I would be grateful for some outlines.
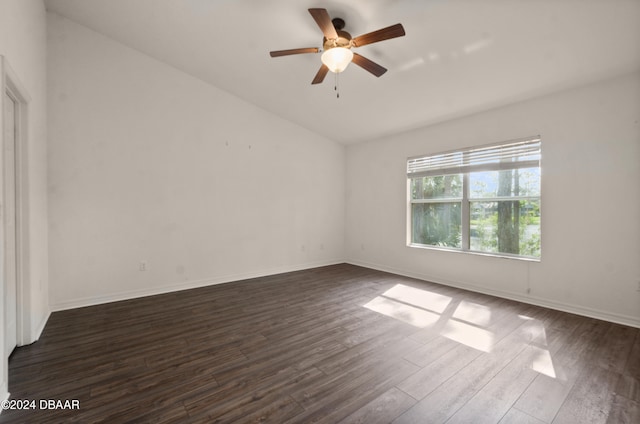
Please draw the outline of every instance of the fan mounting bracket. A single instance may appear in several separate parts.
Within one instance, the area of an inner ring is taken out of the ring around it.
[[[345,26],[345,21],[341,18],[337,17],[332,19],[332,23],[335,29],[339,31],[340,30],[342,30]]]

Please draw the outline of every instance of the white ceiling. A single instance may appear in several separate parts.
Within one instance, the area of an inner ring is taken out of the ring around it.
[[[44,0],[48,10],[67,17],[284,118],[339,142],[350,143],[364,141],[480,111],[640,69],[640,0],[331,0]],[[352,64],[340,77],[340,99],[335,98],[333,73],[320,85],[309,84],[320,66],[320,55],[311,54],[271,58],[268,51],[302,47],[322,47],[322,34],[307,10],[310,6],[326,8],[332,17],[342,17],[346,22],[345,30],[355,36],[397,23],[403,23],[407,36],[358,48],[357,52],[389,69],[380,79]]]

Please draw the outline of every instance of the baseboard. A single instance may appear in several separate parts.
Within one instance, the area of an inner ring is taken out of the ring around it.
[[[463,282],[444,279],[440,277],[426,274],[412,272],[397,268],[356,260],[340,260],[324,261],[272,268],[265,270],[214,277],[206,279],[186,281],[155,288],[122,292],[104,296],[75,299],[50,305],[52,312],[77,308],[155,295],[225,283],[314,268],[345,263],[386,272],[417,279],[485,294],[552,309],[620,324],[640,328],[640,319],[636,317],[608,312],[578,305],[555,301],[556,300],[512,292],[492,289]],[[37,336],[39,337],[45,326],[50,313],[49,312],[38,328]]]
[[[31,340],[31,344],[32,343],[38,340],[43,332],[46,325],[51,314],[51,310],[48,310],[36,329],[35,333],[32,335],[34,336]]]
[[[343,259],[338,260],[322,261],[286,266],[272,268],[264,270],[245,273],[233,274],[202,279],[175,283],[159,287],[142,289],[116,293],[103,296],[82,298],[51,304],[50,308],[53,312],[119,301],[180,291],[243,280],[290,272],[344,263]]]
[[[599,310],[578,305],[555,301],[555,300],[501,290],[497,290],[457,281],[453,281],[430,275],[412,272],[392,267],[355,260],[348,260],[345,262],[354,265],[386,272],[452,287],[463,289],[471,291],[508,299],[520,302],[588,317],[633,327],[640,328],[640,318],[636,317]]]

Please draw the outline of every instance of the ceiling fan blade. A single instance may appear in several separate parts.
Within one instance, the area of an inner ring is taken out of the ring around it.
[[[317,84],[322,83],[329,70],[329,69],[326,65],[322,64],[322,65],[312,81],[312,84]]]
[[[308,10],[327,39],[335,39],[339,37],[329,15],[326,9],[318,8],[312,8]]]
[[[298,48],[296,49],[292,49],[275,51],[271,51],[270,54],[271,57],[278,57],[282,56],[299,54],[310,53],[318,53],[320,49],[316,48]]]
[[[352,44],[356,47],[360,47],[369,44],[394,38],[403,36],[405,35],[405,31],[402,24],[397,24],[384,28],[365,34],[359,36],[352,39]]]
[[[366,70],[371,73],[377,77],[379,77],[385,73],[387,69],[376,63],[354,52],[352,62]]]

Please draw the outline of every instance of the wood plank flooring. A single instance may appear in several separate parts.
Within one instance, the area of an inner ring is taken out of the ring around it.
[[[350,265],[342,264],[150,297],[53,313],[38,343],[16,349],[9,361],[9,388],[13,399],[37,401],[37,410],[7,410],[0,414],[0,423],[277,423],[617,423],[640,423],[640,330]],[[39,410],[41,400],[79,400],[79,410]]]

